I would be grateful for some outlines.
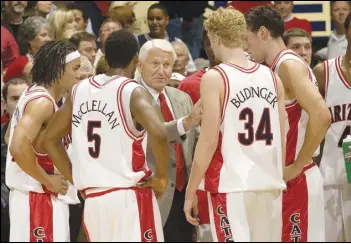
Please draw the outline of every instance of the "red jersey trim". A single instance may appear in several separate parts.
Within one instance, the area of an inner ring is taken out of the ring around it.
[[[277,81],[275,75],[272,70],[270,70],[271,76],[272,74],[272,78],[274,85],[275,90],[276,92],[277,97],[278,95]]]
[[[122,122],[123,127],[128,136],[133,140],[137,140],[145,137],[146,131],[144,130],[140,136],[137,136],[132,133],[129,129],[125,118],[123,106],[122,105],[121,94],[124,87],[126,85],[131,82],[135,82],[135,81],[131,79],[127,79],[121,84],[117,92],[117,103],[118,107]]]
[[[27,88],[25,92],[25,96],[32,94],[36,92],[43,92],[48,93],[48,92],[45,88],[41,87],[36,87],[37,85],[35,84],[33,84]],[[33,90],[29,90],[32,88],[37,88]]]
[[[325,80],[324,86],[324,90],[325,88],[324,94],[325,98],[327,97],[327,93],[329,84],[329,67],[328,60],[327,60],[323,62],[324,68],[324,82]]]
[[[220,73],[220,74],[224,83],[224,89],[225,89],[223,105],[221,113],[221,119],[220,124],[224,123],[223,122],[226,108],[229,98],[230,89],[229,84],[229,80],[226,74],[222,68],[218,66],[216,66],[212,68],[216,70]]]
[[[272,70],[274,70],[276,65],[281,57],[281,54],[285,51],[289,49],[284,49],[282,50],[277,54],[272,63],[270,66],[268,65]]]
[[[234,64],[228,63],[223,63],[234,68],[242,72],[247,73],[252,73],[256,71],[258,69],[260,65],[258,63],[254,63],[256,64],[252,67],[248,69],[242,67]]]
[[[349,89],[351,89],[351,85],[347,83],[349,82],[346,81],[346,78],[342,72],[341,65],[341,57],[343,56],[340,56],[336,58],[336,69],[339,76],[344,85]]]
[[[108,81],[102,85],[94,79],[96,76],[92,76],[90,80],[90,83],[94,86],[98,88],[100,88],[108,84],[112,81],[117,79],[121,77],[117,75],[115,76]]]

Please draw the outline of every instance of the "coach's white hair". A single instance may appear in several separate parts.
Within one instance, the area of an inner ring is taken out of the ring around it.
[[[173,57],[172,66],[176,60],[177,56],[175,52],[171,43],[163,39],[154,39],[146,42],[141,48],[139,52],[139,63],[140,61],[142,64],[145,60],[147,56],[149,51],[154,48],[157,48],[167,52],[173,53],[172,54]],[[134,78],[137,82],[140,82],[142,77],[140,67],[140,63],[139,64],[137,70],[135,71]]]
[[[141,48],[139,54],[139,61],[142,62],[146,59],[148,53],[151,49],[156,48],[160,49],[167,52],[171,52],[173,57],[173,64],[178,56],[176,54],[171,43],[163,39],[154,39],[146,42]]]

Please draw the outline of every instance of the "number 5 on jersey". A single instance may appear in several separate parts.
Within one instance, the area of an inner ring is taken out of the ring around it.
[[[88,148],[90,156],[95,159],[99,157],[100,153],[101,145],[101,139],[100,135],[95,132],[94,133],[94,129],[101,128],[101,121],[88,121],[87,133],[87,137],[89,142],[94,142],[94,146]]]

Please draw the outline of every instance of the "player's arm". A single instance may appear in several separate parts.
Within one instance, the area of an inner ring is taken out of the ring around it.
[[[156,163],[156,171],[154,176],[152,180],[143,186],[149,186],[153,188],[158,196],[162,195],[162,194],[166,188],[168,179],[169,146],[168,142],[167,131],[156,111],[152,105],[152,98],[148,92],[142,87],[136,87],[132,93],[130,101],[130,109],[134,117],[143,127],[148,132],[149,141]]]
[[[222,81],[222,78],[219,73],[213,70],[210,70],[202,77],[200,89],[203,113],[202,114],[201,130],[195,153],[190,176],[187,188],[187,194],[191,195],[196,194],[197,189],[210,164],[218,143],[218,139],[220,127],[221,113],[221,94],[224,89],[223,82],[212,82],[215,81]]]
[[[319,91],[323,98],[325,99],[325,81],[326,83],[325,76],[325,65],[327,61],[320,63],[314,67],[313,71],[317,80],[318,84]],[[323,153],[324,145],[324,139],[323,139],[320,145],[320,150],[319,155],[313,158],[314,161],[319,167]]]
[[[43,147],[57,168],[65,177],[68,180],[73,184],[72,171],[71,163],[68,155],[65,149],[62,141],[64,137],[70,134],[71,130],[72,108],[71,91],[67,97],[62,107],[54,114],[52,118],[49,122],[44,132],[44,136]]]
[[[277,83],[277,89],[278,95],[277,93],[278,100],[278,104],[279,120],[280,124],[281,140],[282,156],[282,160],[283,168],[285,167],[286,153],[286,145],[285,126],[285,95],[284,88],[280,79],[277,75],[275,75]]]
[[[311,161],[314,153],[323,139],[330,124],[331,120],[331,116],[327,107],[322,97],[311,80],[310,80],[308,72],[305,66],[299,62],[294,60],[288,60],[283,63],[280,68],[279,75],[283,83],[296,98],[299,103],[309,116],[303,145],[294,164],[299,169],[301,169]]]
[[[43,125],[45,123],[50,119],[54,111],[53,103],[47,98],[39,98],[28,103],[25,109],[24,113],[22,117],[17,124],[15,128],[11,144],[9,148],[12,156],[21,169],[40,183],[44,185],[49,188],[53,188],[51,178],[37,162],[35,153],[32,147],[34,141],[36,140]]]

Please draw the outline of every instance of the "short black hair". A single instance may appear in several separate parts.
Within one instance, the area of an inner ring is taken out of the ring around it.
[[[159,3],[154,3],[156,4],[152,4],[149,8],[147,14],[148,16],[149,14],[149,12],[154,9],[158,9],[162,10],[165,16],[168,16],[168,12],[165,6]]]
[[[139,49],[138,43],[135,36],[129,32],[125,30],[119,30],[110,34],[106,41],[105,46],[105,57],[108,64],[110,68],[126,68],[130,63],[135,56],[136,56]]]
[[[80,3],[76,1],[74,1],[71,3],[66,4],[66,9],[69,10],[77,10],[81,12],[82,14],[83,19],[85,22],[88,21],[89,17],[85,9],[84,4],[85,3]]]
[[[49,41],[41,47],[34,57],[32,71],[31,69],[33,83],[40,85],[50,86],[61,78],[65,70],[66,61],[66,57],[68,54],[77,50],[72,44],[67,41]]]
[[[70,39],[68,41],[72,44],[78,49],[79,46],[82,41],[94,41],[96,40],[96,36],[93,34],[89,33],[85,31],[81,31],[81,32],[76,33],[72,35]]]
[[[249,27],[253,33],[257,32],[261,26],[263,26],[268,29],[273,39],[274,38],[283,37],[285,26],[284,22],[280,14],[275,10],[273,6],[267,5],[264,5],[250,9],[245,15],[245,18],[247,23],[248,29]]]
[[[13,78],[9,80],[4,84],[4,85],[2,89],[2,95],[5,102],[7,102],[8,90],[9,86],[12,85],[16,85],[27,84],[27,83],[24,79],[20,78]]]
[[[345,30],[347,31],[349,27],[351,19],[351,12],[349,12],[349,13],[345,20],[344,25]]]

